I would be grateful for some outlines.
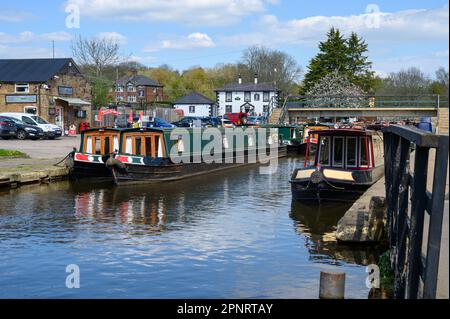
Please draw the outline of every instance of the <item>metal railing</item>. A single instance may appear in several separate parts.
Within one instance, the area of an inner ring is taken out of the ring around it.
[[[422,298],[436,298],[437,282],[445,195],[447,172],[449,141],[449,137],[444,135],[436,135],[412,128],[393,125],[383,129],[384,140],[385,160],[386,197],[389,225],[389,239],[391,250],[391,260],[395,276],[395,297],[411,299]],[[427,191],[428,164],[430,148],[436,150],[434,163],[432,193]],[[429,214],[426,254],[422,253],[425,213]],[[414,153],[414,171],[410,169],[410,155]],[[419,285],[421,279],[423,283],[422,296],[419,292]],[[411,154],[411,147],[415,148],[415,152]]]
[[[432,108],[436,109],[440,107],[448,107],[448,96],[432,95],[400,96],[370,96],[366,95],[348,96],[335,95],[331,96],[290,96],[286,104],[286,109],[305,108],[386,108]]]

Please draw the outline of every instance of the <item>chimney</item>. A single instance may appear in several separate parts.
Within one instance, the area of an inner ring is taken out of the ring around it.
[[[239,74],[238,79],[238,84],[242,84],[242,79],[241,74]]]
[[[259,74],[255,73],[254,82],[255,85],[258,84],[258,75]]]

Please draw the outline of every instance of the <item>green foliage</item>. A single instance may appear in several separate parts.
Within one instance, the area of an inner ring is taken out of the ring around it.
[[[382,284],[385,285],[390,285],[393,283],[394,279],[394,273],[391,267],[390,258],[390,251],[385,251],[380,257],[378,267],[379,265],[380,273],[380,279]]]
[[[344,38],[340,31],[333,27],[327,34],[327,40],[319,43],[319,52],[310,62],[308,66],[308,71],[304,79],[303,85],[301,90],[303,94],[311,89],[316,82],[333,72],[338,72],[350,80],[350,82],[356,85],[366,92],[372,89],[374,85],[374,73],[371,69],[372,64],[368,59],[367,55],[368,47],[364,40],[358,37],[356,33],[352,33],[348,39]]]
[[[99,78],[97,78],[93,80],[92,87],[92,100],[91,102],[93,107],[97,109],[108,104],[112,102],[112,98],[110,95],[110,91],[113,85],[113,83],[107,80]]]
[[[19,151],[14,150],[10,150],[0,149],[0,157],[26,157],[28,156],[24,153]]]

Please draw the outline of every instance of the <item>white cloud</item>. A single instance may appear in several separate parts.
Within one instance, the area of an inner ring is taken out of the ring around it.
[[[128,40],[127,37],[117,32],[102,32],[95,35],[99,38],[111,40],[121,45],[123,45],[127,44]]]
[[[26,43],[42,41],[69,41],[72,39],[72,35],[64,31],[39,34],[35,34],[29,31],[24,31],[16,35],[14,35],[0,32],[0,44],[13,44]]]
[[[22,12],[4,11],[0,11],[0,22],[21,22],[32,17],[32,14],[31,14],[27,12]]]
[[[222,38],[222,44],[239,45],[259,44],[269,46],[284,44],[299,44],[316,45],[318,41],[323,40],[327,31],[333,26],[338,28],[346,34],[354,31],[365,38],[368,43],[416,43],[434,41],[448,41],[449,31],[448,27],[449,19],[449,7],[447,3],[442,8],[399,11],[394,13],[382,12],[372,14],[364,13],[359,15],[343,16],[314,16],[301,19],[295,19],[287,21],[279,21],[277,17],[272,15],[264,15],[255,25],[256,31]]]
[[[213,40],[207,34],[203,33],[195,32],[197,33],[192,33],[187,36],[183,37],[179,37],[174,39],[160,41],[158,44],[148,46],[142,51],[147,52],[153,52],[158,51],[164,49],[169,49],[182,50],[198,48],[211,48],[216,46]]]
[[[277,3],[277,0],[173,0],[136,0],[132,1],[114,0],[68,0],[65,4],[76,4],[80,9],[81,15],[88,16],[92,18],[101,18],[116,19],[132,21],[160,21],[179,22],[190,25],[228,25],[238,22],[242,17],[261,12],[265,10],[267,4],[272,4]]]

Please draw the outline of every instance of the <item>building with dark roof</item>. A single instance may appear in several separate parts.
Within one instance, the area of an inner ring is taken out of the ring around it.
[[[115,94],[114,99],[116,103],[137,104],[145,104],[164,101],[164,97],[163,86],[155,81],[143,75],[138,75],[136,69],[131,76],[124,76],[118,79],[115,83]]]
[[[179,109],[183,110],[185,116],[198,116],[202,117],[209,116],[217,116],[217,106],[215,102],[207,97],[195,91],[171,103],[175,109]]]
[[[255,75],[254,81],[250,83],[243,83],[240,75],[236,83],[231,83],[221,88],[215,90],[218,107],[218,114],[245,112],[257,115],[264,115],[268,113],[270,109],[278,107],[279,99],[279,91],[274,84],[266,83],[259,83],[257,75]]]
[[[40,58],[38,59],[0,59],[0,113],[10,112],[29,113],[38,115],[50,122],[58,125],[65,129],[72,125],[78,126],[81,121],[91,121],[91,88],[89,83],[75,63],[72,58],[60,58],[50,59]]]

